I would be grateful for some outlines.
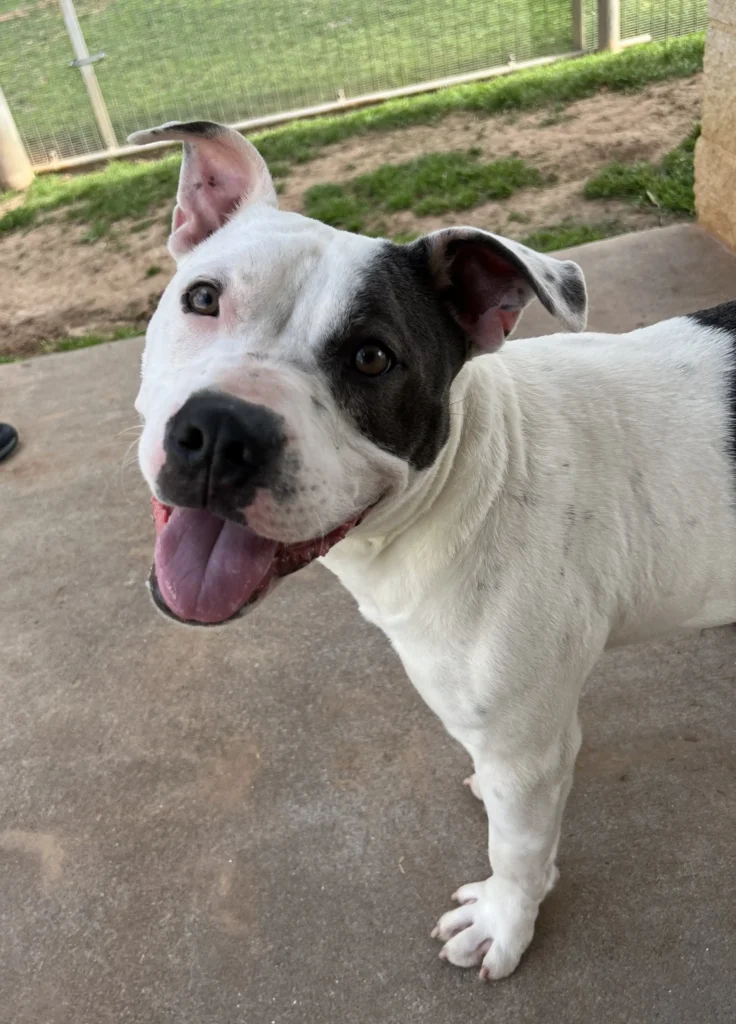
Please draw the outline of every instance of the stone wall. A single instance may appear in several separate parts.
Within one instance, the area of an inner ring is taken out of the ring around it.
[[[709,0],[708,14],[709,18],[705,55],[705,79],[702,122],[702,135],[696,147],[695,174],[695,193],[697,214],[700,224],[731,248],[736,251],[736,0]]]

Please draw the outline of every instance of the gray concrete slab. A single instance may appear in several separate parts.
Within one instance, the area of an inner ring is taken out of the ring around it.
[[[736,1016],[734,729],[735,630],[725,629],[629,649],[607,656],[588,687],[582,708],[586,737],[564,827],[560,884],[543,908],[535,940],[518,973],[504,983],[482,986],[474,974],[442,965],[428,933],[456,885],[485,875],[484,814],[461,785],[466,759],[420,702],[383,637],[359,618],[352,600],[320,566],[304,570],[243,622],[223,632],[184,631],[154,615],[142,586],[153,547],[146,495],[134,469],[122,471],[141,345],[135,340],[0,368],[0,414],[20,427],[24,447],[0,469],[0,1021],[4,1024],[438,1024],[569,1022],[573,1024],[727,1024]],[[692,229],[679,229],[588,246],[576,253],[592,281],[593,325],[624,327],[736,295],[736,260]]]

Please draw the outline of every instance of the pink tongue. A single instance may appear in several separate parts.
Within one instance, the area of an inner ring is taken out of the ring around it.
[[[221,519],[202,509],[176,508],[157,538],[155,550],[155,569],[159,589],[167,605],[179,618],[206,623],[223,622],[243,607],[266,575],[273,562],[278,543],[259,537],[249,529]]]

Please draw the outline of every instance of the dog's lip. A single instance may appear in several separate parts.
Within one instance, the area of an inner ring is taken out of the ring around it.
[[[244,602],[231,613],[220,618],[205,621],[201,619],[181,616],[167,604],[160,585],[155,561],[151,568],[148,581],[150,593],[156,607],[168,617],[183,624],[212,626],[224,624],[242,616],[267,594],[278,580],[299,570],[317,558],[322,557],[336,544],[340,542],[353,528],[360,524],[368,513],[378,502],[370,506],[325,535],[300,542],[291,543],[277,542],[269,567]],[[152,495],[152,508],[157,537],[157,542],[178,506],[170,505]],[[223,517],[212,514],[217,519],[226,522]],[[269,543],[268,538],[261,537],[264,543]],[[251,536],[260,536],[251,530]]]

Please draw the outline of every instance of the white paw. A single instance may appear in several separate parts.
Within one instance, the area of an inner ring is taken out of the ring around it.
[[[469,788],[472,793],[477,799],[482,801],[482,795],[477,780],[476,773],[463,780],[463,784]]]
[[[518,885],[495,876],[485,881],[462,886],[453,896],[462,905],[444,914],[431,934],[444,942],[440,957],[459,967],[470,967],[481,963],[480,978],[496,980],[507,976],[514,971],[532,938],[539,903],[528,898]]]

